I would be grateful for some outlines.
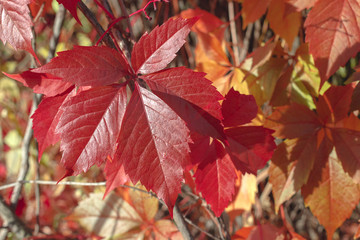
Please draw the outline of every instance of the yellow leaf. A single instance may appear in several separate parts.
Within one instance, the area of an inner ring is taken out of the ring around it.
[[[257,192],[257,188],[256,177],[255,175],[246,173],[246,174],[242,176],[240,189],[239,190],[237,195],[235,199],[226,209],[227,212],[237,210],[241,210],[250,211],[252,207],[252,204],[256,203],[255,202],[255,197]]]
[[[90,196],[81,201],[72,214],[67,219],[78,221],[82,227],[83,227],[88,231],[105,238],[109,238],[121,235],[140,227],[142,223],[142,219],[133,207],[128,203],[112,192],[103,201],[103,194],[99,193],[91,193]]]

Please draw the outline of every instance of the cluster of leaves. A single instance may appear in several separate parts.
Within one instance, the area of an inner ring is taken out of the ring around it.
[[[325,228],[330,239],[337,228],[350,216],[360,199],[360,121],[353,111],[360,110],[358,72],[353,73],[345,86],[330,85],[327,80],[360,51],[360,2],[356,0],[265,0],[243,0],[241,13],[243,30],[259,19],[268,23],[276,37],[270,39],[237,64],[235,49],[229,47],[224,34],[227,23],[206,11],[199,9],[186,10],[145,34],[133,45],[130,59],[120,50],[104,46],[76,46],[71,50],[61,52],[47,64],[18,74],[5,74],[45,96],[33,116],[35,137],[39,144],[39,160],[47,148],[59,141],[62,154],[61,163],[66,170],[65,177],[87,172],[93,165],[103,165],[107,183],[105,194],[111,200],[115,196],[109,192],[129,181],[135,184],[139,182],[165,202],[171,215],[183,182],[191,186],[193,192],[203,197],[218,217],[235,198],[236,181],[244,173],[256,174],[270,160],[269,181],[272,185],[276,211],[300,189],[305,203]],[[37,58],[31,46],[32,32],[27,1],[0,1],[0,39],[11,44],[16,49],[24,49]],[[155,221],[153,212],[149,213],[144,205],[152,203],[135,204],[133,196],[128,202],[117,198],[109,211],[125,219],[129,217],[134,225],[124,224],[128,229],[118,228],[122,236],[134,228],[146,229],[152,225],[152,233],[169,237],[173,232],[164,233],[160,225],[173,229],[172,223]],[[172,62],[191,30],[195,33],[197,40],[195,52],[196,71],[183,67],[165,68]],[[265,224],[253,229],[243,229],[234,235],[234,239],[255,239],[263,231],[276,235],[290,235],[298,238],[291,228],[280,230]],[[99,201],[100,197],[94,194],[80,204],[71,219],[89,213],[87,201]],[[76,12],[78,1],[59,0],[81,25]],[[123,212],[115,212],[116,205],[123,205]],[[284,140],[276,147],[274,137]],[[304,26],[305,38],[298,37]],[[302,24],[302,14],[307,12],[306,20]],[[100,229],[96,229],[98,235],[107,235]],[[144,237],[150,232],[140,231]],[[142,205],[145,213],[139,214]]]

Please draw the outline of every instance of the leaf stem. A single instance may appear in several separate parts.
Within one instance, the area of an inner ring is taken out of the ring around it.
[[[109,11],[99,2],[97,1],[99,0],[94,0],[97,5],[104,11],[111,20],[115,20],[115,18],[113,14]]]

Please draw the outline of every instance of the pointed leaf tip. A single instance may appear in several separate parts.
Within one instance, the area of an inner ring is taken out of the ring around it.
[[[81,1],[79,0],[57,0],[58,3],[63,5],[71,14],[76,20],[80,25],[82,25],[80,19],[78,18],[77,11],[77,4]]]
[[[33,49],[31,44],[31,40],[33,36],[31,28],[33,25],[31,20],[28,6],[29,0],[0,0],[0,39],[4,44],[8,43],[17,50],[18,49],[23,49],[29,52],[38,60],[36,55]]]
[[[116,82],[120,80],[125,76],[133,74],[129,64],[122,54],[111,48],[103,46],[99,47],[95,46],[86,47],[82,46],[75,46],[74,49],[66,51],[59,52],[57,57],[53,58],[49,63],[39,68],[33,69],[30,72],[37,73],[47,73],[61,78],[65,81],[73,83],[78,86],[105,86]]]
[[[195,17],[190,19],[176,18],[178,19],[170,19],[162,25],[156,27],[148,34],[144,34],[137,43],[133,47],[131,62],[135,72],[138,74],[147,74],[159,71],[165,68],[176,56],[176,52],[182,47],[185,42],[185,39],[190,32],[192,27],[199,18]]]

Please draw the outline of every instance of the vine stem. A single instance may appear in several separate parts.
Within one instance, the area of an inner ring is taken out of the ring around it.
[[[85,4],[81,1],[78,4],[78,6],[81,11],[85,16],[91,24],[96,30],[98,34],[102,36],[101,40],[109,47],[116,49],[117,47],[110,37],[105,31],[97,20],[95,16]]]
[[[191,234],[187,226],[184,218],[179,208],[177,203],[176,202],[174,207],[173,214],[173,218],[179,230],[184,238],[184,239],[188,240],[192,240],[194,239]]]
[[[136,11],[127,16],[122,16],[116,19],[111,23],[110,24],[108,28],[101,36],[95,45],[97,46],[105,35],[108,33],[113,26],[122,20],[125,19],[129,18],[139,13],[143,12],[145,16],[148,20],[151,20],[151,18],[146,12],[146,8],[152,3],[154,4],[154,8],[156,11],[156,2],[160,2],[162,1],[169,2],[169,0],[150,0],[143,8]]]
[[[228,3],[228,11],[230,22],[230,26],[231,38],[233,43],[233,47],[234,55],[235,66],[238,66],[240,62],[240,59],[239,50],[237,37],[235,19],[234,2],[231,0]]]

